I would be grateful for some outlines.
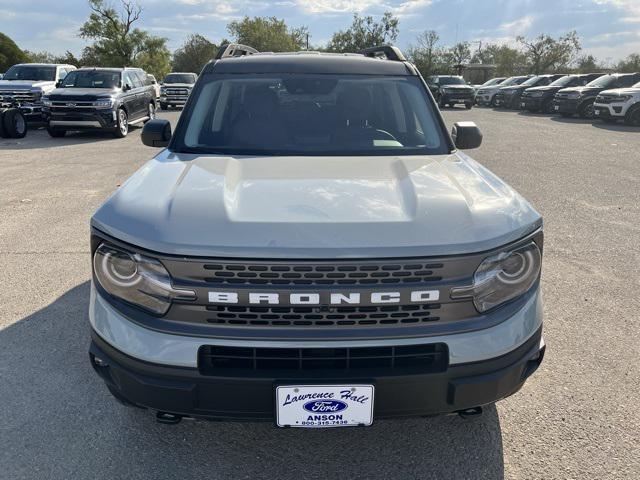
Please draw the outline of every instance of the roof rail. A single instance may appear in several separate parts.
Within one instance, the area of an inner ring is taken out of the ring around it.
[[[372,47],[361,50],[359,53],[368,57],[377,58],[384,56],[388,60],[405,62],[407,60],[399,48],[389,45],[383,45],[381,46]]]
[[[240,44],[223,44],[219,49],[215,57],[216,60],[229,57],[235,57],[249,55],[259,53],[257,50],[249,46],[244,45]]]

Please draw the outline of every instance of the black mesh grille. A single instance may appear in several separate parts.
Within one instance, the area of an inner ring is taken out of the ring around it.
[[[442,263],[414,263],[405,263],[333,265],[311,264],[298,265],[238,264],[213,263],[204,265],[204,269],[210,273],[204,278],[209,284],[293,285],[366,285],[387,284],[420,283],[438,281],[442,278],[438,272],[443,267]]]
[[[336,326],[412,324],[439,321],[437,314],[440,308],[440,304],[422,304],[414,305],[376,306],[356,307],[285,307],[231,306],[206,306],[207,311],[211,313],[211,317],[207,319],[207,323],[227,325],[284,326]]]
[[[442,372],[448,368],[448,351],[445,343],[433,343],[435,344],[402,346],[343,348],[262,348],[211,346],[202,346],[198,353],[198,364],[201,375],[215,375],[236,374],[240,371],[263,370],[288,372],[317,370],[330,370],[349,371],[375,368],[379,374],[381,369],[410,368],[418,369],[422,373]]]

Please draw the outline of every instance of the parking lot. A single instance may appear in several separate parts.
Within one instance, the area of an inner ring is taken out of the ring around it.
[[[446,121],[474,120],[484,132],[484,146],[469,153],[522,193],[545,217],[544,284],[547,355],[542,366],[518,394],[485,411],[484,416],[467,421],[456,416],[375,422],[369,429],[281,430],[270,424],[184,422],[174,426],[158,425],[150,412],[125,408],[116,403],[88,364],[89,218],[102,201],[155,152],[140,143],[140,128],[119,141],[106,134],[71,134],[61,139],[50,138],[44,130],[31,131],[23,140],[0,139],[0,328],[0,477],[9,479],[58,478],[213,478],[316,478],[613,479],[640,478],[640,341],[640,244],[640,128],[508,111],[457,108],[444,111]],[[178,112],[161,113],[175,123]]]

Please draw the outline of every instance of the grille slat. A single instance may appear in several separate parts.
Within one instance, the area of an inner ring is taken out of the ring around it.
[[[209,324],[285,326],[296,325],[313,326],[368,325],[427,322],[434,322],[440,319],[433,313],[441,308],[441,304],[426,304],[422,305],[410,305],[369,307],[320,307],[316,308],[302,307],[207,306],[206,310],[213,314],[206,320]]]
[[[437,273],[444,267],[442,263],[401,264],[395,263],[371,265],[363,264],[335,266],[327,265],[243,265],[219,263],[217,264],[206,264],[201,267],[208,273],[203,277],[207,283],[222,285],[230,284],[261,285],[314,285],[368,285],[402,283],[420,283],[440,281],[443,277]]]
[[[288,372],[304,371],[319,369],[346,372],[353,370],[360,370],[374,367],[392,370],[398,368],[414,368],[423,373],[443,372],[447,369],[449,356],[446,344],[436,343],[432,344],[404,346],[340,348],[255,348],[216,346],[207,345],[200,348],[198,354],[198,365],[200,373],[204,375],[233,375],[241,371],[262,371],[266,370]]]

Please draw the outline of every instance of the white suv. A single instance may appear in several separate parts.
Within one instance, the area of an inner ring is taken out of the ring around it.
[[[599,118],[607,122],[615,123],[619,120],[623,120],[629,125],[640,126],[640,82],[631,87],[607,90],[601,92],[597,97],[594,104],[594,112],[595,118]]]

